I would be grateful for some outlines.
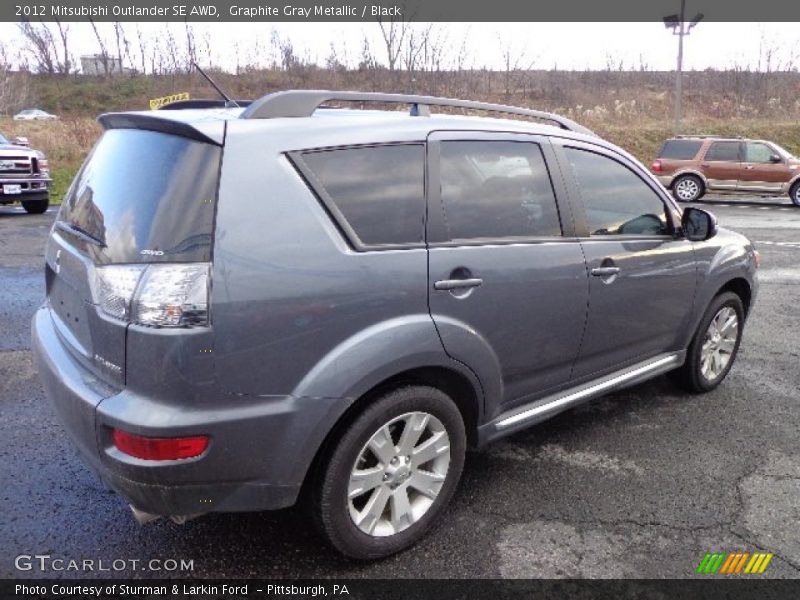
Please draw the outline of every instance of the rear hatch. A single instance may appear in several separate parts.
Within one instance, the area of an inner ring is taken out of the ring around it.
[[[209,262],[211,258],[215,208],[222,150],[219,143],[187,127],[166,126],[170,121],[151,118],[136,122],[129,118],[118,121],[122,127],[100,120],[109,128],[97,143],[66,194],[46,248],[46,278],[48,303],[61,340],[76,359],[95,377],[117,389],[125,385],[125,353],[128,322],[122,307],[115,307],[106,296],[101,304],[98,296],[105,292],[99,282],[110,265],[145,265],[155,263]],[[132,277],[129,285],[135,287],[138,281]],[[133,126],[146,126],[152,129],[138,129]],[[224,131],[224,123],[219,122],[220,131]],[[191,137],[181,134],[194,131]]]

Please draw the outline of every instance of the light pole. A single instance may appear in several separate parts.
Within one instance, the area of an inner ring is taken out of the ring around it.
[[[703,13],[698,13],[687,27],[684,21],[685,17],[686,0],[681,0],[680,13],[666,16],[663,19],[665,27],[672,30],[673,35],[679,36],[676,78],[675,89],[674,112],[674,133],[679,134],[682,112],[682,78],[683,56],[683,39],[704,17]]]

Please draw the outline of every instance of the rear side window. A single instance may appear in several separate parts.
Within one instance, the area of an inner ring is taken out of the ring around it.
[[[68,230],[81,232],[98,242],[91,246],[99,262],[209,261],[221,155],[221,147],[173,135],[151,131],[124,129],[110,129],[102,136],[77,176],[64,200],[59,217],[68,226]]]
[[[668,233],[667,219],[663,201],[642,179],[626,166],[608,157],[588,151],[572,148],[564,149],[578,185],[591,235],[662,235]]]
[[[336,216],[343,220],[364,245],[396,245],[419,244],[423,241],[424,213],[424,145],[410,144],[303,152],[303,161],[326,193]]]
[[[664,144],[657,158],[680,160],[691,160],[696,156],[703,142],[695,140],[667,140]]]
[[[446,222],[452,240],[462,240],[486,238],[494,239],[561,235],[560,221],[551,181],[540,145],[528,142],[484,141],[448,141],[441,144],[441,195]]]
[[[738,142],[713,142],[707,151],[705,156],[705,160],[710,161],[739,161],[740,143]]]

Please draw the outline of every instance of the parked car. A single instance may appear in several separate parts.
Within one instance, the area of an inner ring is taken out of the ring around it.
[[[800,207],[800,160],[778,145],[770,141],[695,135],[691,136],[679,136],[666,141],[650,169],[680,202],[689,202],[697,200],[710,191],[731,193],[784,195],[788,194],[794,204]]]
[[[467,446],[479,448],[597,396],[668,372],[689,391],[709,392],[722,382],[733,364],[757,289],[757,254],[747,238],[719,227],[710,212],[678,206],[646,168],[625,152],[567,119],[541,111],[430,97],[351,92],[288,91],[271,94],[240,108],[197,109],[181,102],[157,111],[106,114],[98,118],[105,131],[68,192],[46,247],[47,300],[32,320],[34,347],[45,388],[86,462],[131,505],[139,521],[170,515],[179,522],[202,513],[283,508],[304,497],[324,538],[347,556],[365,559],[383,557],[413,544],[434,524],[456,490]],[[556,123],[429,114],[438,105],[531,117]],[[319,108],[332,101],[409,104],[411,113]]]
[[[27,109],[20,112],[13,117],[14,120],[57,120],[58,117],[45,111],[38,109]]]
[[[30,148],[26,138],[16,138],[12,143],[0,133],[0,204],[9,204],[19,200],[27,213],[42,213],[46,211],[49,205],[49,187],[52,181],[50,177],[48,161],[44,153]]]

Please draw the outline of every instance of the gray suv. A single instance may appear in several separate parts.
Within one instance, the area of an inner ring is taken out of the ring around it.
[[[268,95],[243,107],[192,102],[157,111],[107,114],[98,118],[105,130],[65,197],[46,247],[46,301],[33,319],[34,347],[45,388],[88,465],[131,505],[140,521],[167,515],[179,522],[207,512],[279,509],[305,498],[323,536],[339,551],[356,558],[380,558],[410,545],[428,530],[454,495],[468,447],[477,448],[610,391],[667,373],[694,393],[711,390],[722,382],[735,360],[746,318],[755,298],[758,256],[748,239],[718,227],[709,212],[678,206],[654,177],[630,155],[563,117],[532,110],[442,98],[349,92],[288,91]],[[409,111],[332,109],[329,103],[346,101],[411,106]],[[430,114],[438,105],[513,115],[514,119]]]

